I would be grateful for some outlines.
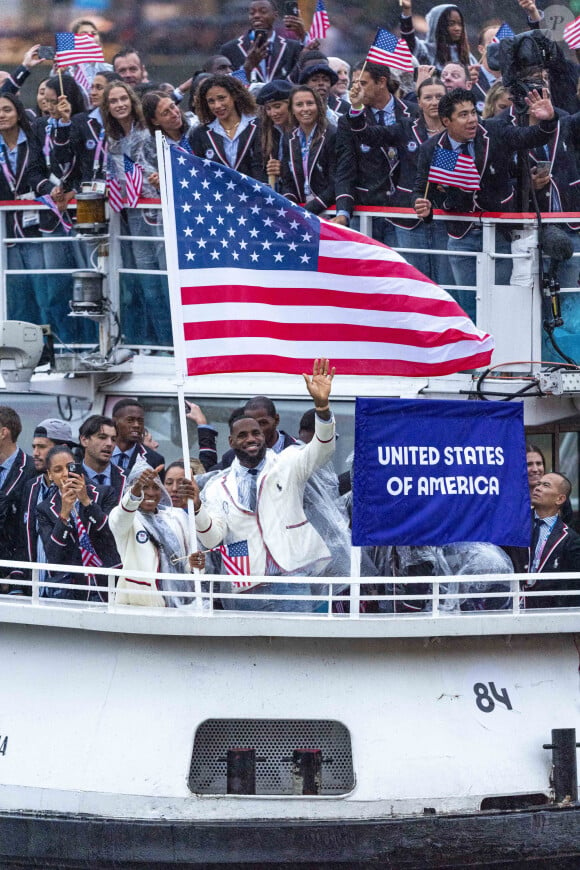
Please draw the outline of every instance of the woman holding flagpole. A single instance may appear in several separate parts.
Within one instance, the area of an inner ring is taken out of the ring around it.
[[[139,198],[158,198],[158,191],[156,187],[157,169],[155,141],[147,127],[140,103],[131,86],[122,81],[113,81],[107,85],[103,94],[101,109],[108,151],[109,203],[118,202],[117,210],[122,209],[122,232],[132,236],[157,238],[163,235],[161,209],[136,209]],[[123,331],[129,343],[168,347],[172,346],[171,325],[166,276],[152,274],[138,274],[121,283],[121,317]],[[122,250],[124,265],[136,265],[138,269],[154,272],[165,269],[165,255],[162,241],[132,241],[129,250],[125,245]]]

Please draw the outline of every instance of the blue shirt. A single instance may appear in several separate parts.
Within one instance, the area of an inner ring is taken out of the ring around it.
[[[228,164],[231,168],[235,167],[238,151],[238,139],[241,134],[253,119],[253,116],[243,114],[234,136],[231,140],[228,135],[217,118],[208,125],[208,128],[215,132],[223,138],[223,147]]]
[[[545,545],[558,519],[558,515],[553,516],[540,519],[534,511],[534,521],[539,521],[540,523],[538,539],[530,568],[530,573],[537,572]]]
[[[111,465],[110,463],[104,471],[98,472],[90,468],[83,462],[83,469],[85,474],[91,483],[96,486],[111,486]],[[102,484],[96,479],[99,475],[104,477]]]
[[[252,484],[252,476],[256,479],[265,465],[266,457],[252,470],[258,470],[258,475],[252,475],[248,473],[251,470],[239,464],[236,464],[235,471],[236,481],[238,492],[238,497],[239,501],[244,507],[249,508],[250,504],[250,496]]]
[[[3,487],[5,481],[17,457],[18,453],[18,448],[16,448],[10,457],[9,457],[2,462],[2,471],[0,471],[0,487]]]
[[[126,470],[129,463],[130,463],[136,449],[137,445],[136,444],[132,447],[127,450],[123,451],[116,445],[114,449],[111,457],[111,461],[116,465],[124,470]],[[124,465],[120,460],[121,454],[126,454],[129,458]]]

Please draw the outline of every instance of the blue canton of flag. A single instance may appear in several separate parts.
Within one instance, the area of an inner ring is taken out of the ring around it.
[[[176,148],[171,148],[179,269],[228,267],[257,270],[290,269],[294,271],[311,271],[317,268],[320,222],[318,218],[290,202],[264,184],[207,159],[193,163]]]
[[[500,26],[495,36],[493,37],[492,42],[499,43],[502,39],[507,38],[514,38],[515,34],[510,25],[505,22]]]

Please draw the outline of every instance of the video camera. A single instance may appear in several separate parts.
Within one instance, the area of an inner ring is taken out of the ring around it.
[[[502,39],[498,44],[489,44],[487,51],[487,59],[490,69],[501,70],[503,83],[511,92],[515,108],[518,113],[527,111],[525,99],[532,90],[542,86],[538,74],[545,70],[550,74],[551,68],[562,62],[563,56],[560,48],[551,38],[548,30],[532,30],[519,34],[515,37]]]

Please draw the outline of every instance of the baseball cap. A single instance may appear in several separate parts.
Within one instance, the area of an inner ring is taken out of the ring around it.
[[[71,426],[66,422],[57,418],[49,418],[40,422],[36,427],[34,431],[34,437],[45,437],[53,441],[73,445],[76,443],[73,438]]]

